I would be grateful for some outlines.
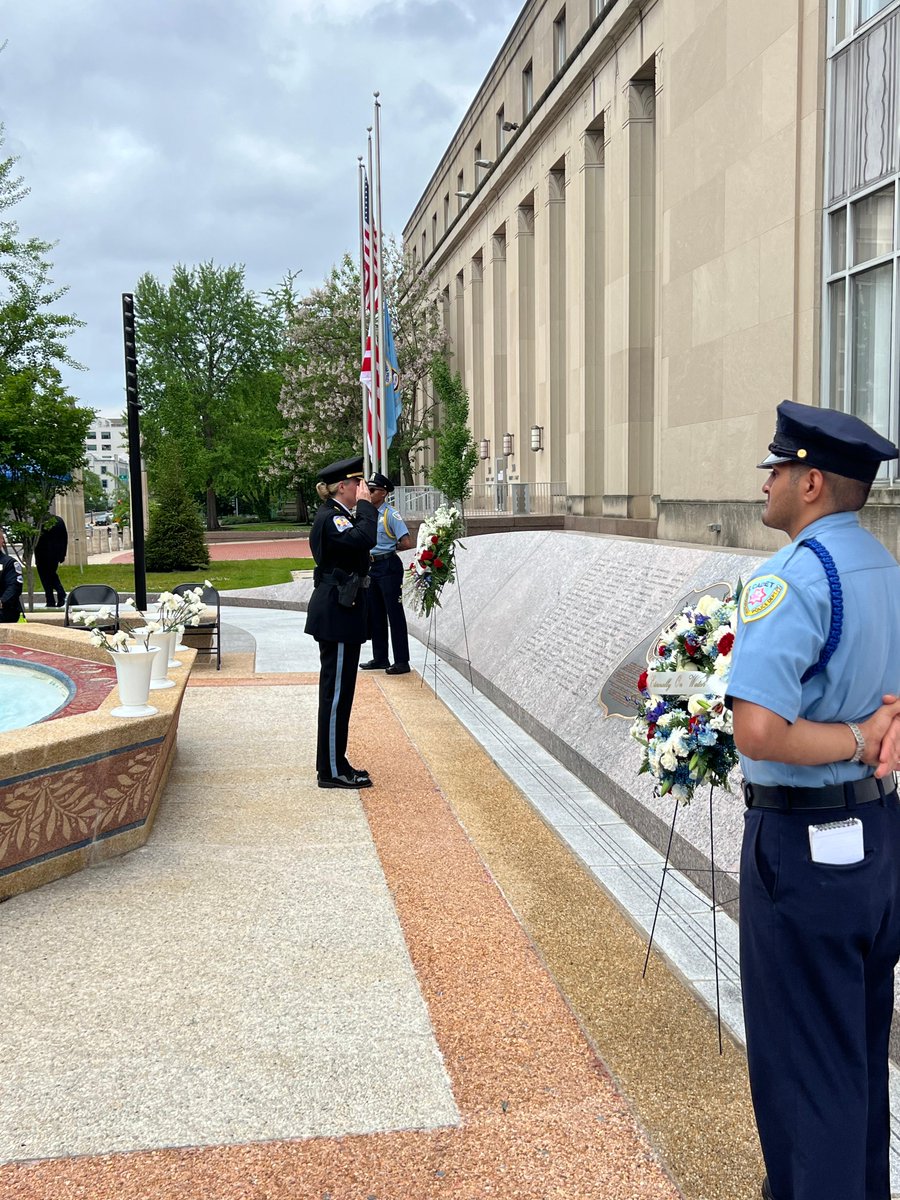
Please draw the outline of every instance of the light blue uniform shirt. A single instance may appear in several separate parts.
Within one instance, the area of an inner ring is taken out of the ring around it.
[[[397,511],[386,500],[378,509],[377,542],[372,552],[375,557],[396,552],[398,540],[410,532]]]
[[[745,586],[728,684],[728,696],[761,705],[792,723],[800,717],[824,723],[866,720],[880,706],[883,693],[900,694],[900,567],[883,545],[860,526],[856,513],[830,514],[811,524],[759,569],[758,574]],[[761,785],[820,786],[862,778],[872,773],[870,767],[844,761],[816,766],[805,766],[750,759],[740,756],[744,779]],[[824,567],[814,552],[800,542],[814,537],[829,551],[837,568],[843,595],[843,627],[840,641],[825,670],[802,684],[803,673],[818,661],[831,625],[831,595]]]

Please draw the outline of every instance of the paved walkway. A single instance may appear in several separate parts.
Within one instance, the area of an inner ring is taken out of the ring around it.
[[[9,902],[0,913],[0,991],[9,1019],[0,1040],[0,1199],[161,1197],[361,1198],[604,1197],[756,1198],[761,1169],[747,1092],[734,979],[733,927],[718,920],[726,1019],[724,1056],[718,1055],[714,1018],[697,993],[713,994],[708,903],[676,874],[667,882],[664,919],[647,981],[640,981],[647,931],[660,875],[660,859],[609,810],[450,668],[430,658],[426,677],[362,676],[352,726],[351,760],[371,770],[376,786],[361,793],[322,793],[311,784],[318,657],[297,612],[226,608],[225,671],[196,671],[184,703],[177,760],[153,836],[141,851]]]
[[[209,554],[212,561],[239,561],[257,559],[310,558],[309,542],[307,538],[283,538],[285,539],[215,543],[208,543]],[[104,561],[119,564],[130,564],[134,562],[133,551],[113,554],[90,556],[91,563]]]

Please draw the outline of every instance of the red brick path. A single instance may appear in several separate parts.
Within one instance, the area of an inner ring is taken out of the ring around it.
[[[227,561],[292,558],[310,558],[309,542],[305,537],[295,539],[282,539],[271,541],[212,543],[208,545],[211,561]],[[133,564],[133,552],[128,552],[115,556],[110,562],[120,564]]]

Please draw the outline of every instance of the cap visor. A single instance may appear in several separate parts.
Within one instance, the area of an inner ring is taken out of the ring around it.
[[[777,453],[771,453],[763,460],[757,464],[757,469],[766,469],[772,466],[797,461],[794,457],[785,456]]]

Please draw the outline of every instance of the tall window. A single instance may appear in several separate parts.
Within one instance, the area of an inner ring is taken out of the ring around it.
[[[832,209],[828,219],[828,316],[827,393],[831,407],[852,412],[886,436],[896,437],[898,409],[900,405],[898,327],[895,299],[900,281],[900,175],[886,185],[882,183],[868,193]]]
[[[534,102],[533,93],[533,65],[530,60],[522,72],[522,113],[523,119],[532,110]]]
[[[496,133],[496,153],[498,157],[502,153],[505,143],[506,132],[503,127],[505,122],[505,106],[501,106],[497,112],[495,121]]]
[[[566,15],[564,7],[553,22],[553,52],[554,74],[559,74],[566,60]]]
[[[456,189],[457,195],[457,212],[461,211],[466,198],[460,194],[465,191],[464,182],[464,171],[460,171],[457,176],[457,185]]]
[[[433,213],[432,218],[432,250],[437,244],[438,232],[438,220],[437,213]]]
[[[832,41],[835,45],[853,34],[859,27],[895,2],[895,0],[832,0]]]
[[[446,231],[450,223],[450,197],[448,192],[444,197],[443,206],[443,214],[444,230]]]

